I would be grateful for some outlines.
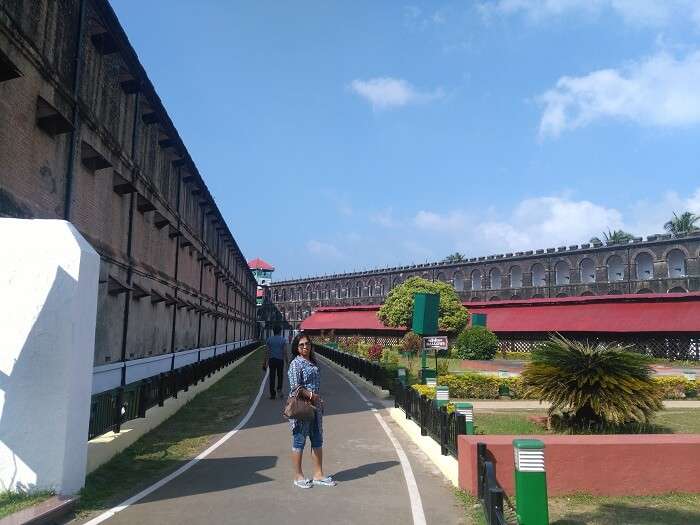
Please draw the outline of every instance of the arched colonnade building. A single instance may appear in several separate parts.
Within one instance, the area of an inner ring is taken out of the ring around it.
[[[285,319],[294,326],[310,315],[313,310],[322,306],[346,306],[382,303],[390,290],[410,277],[417,276],[430,280],[450,283],[465,302],[497,301],[501,300],[639,293],[682,293],[700,290],[700,231],[683,237],[673,237],[669,235],[651,235],[645,240],[637,238],[627,244],[584,244],[472,258],[456,263],[430,263],[275,282],[270,289],[271,299]]]

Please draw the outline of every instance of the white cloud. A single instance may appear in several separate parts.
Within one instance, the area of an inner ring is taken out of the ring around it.
[[[342,254],[338,248],[334,245],[329,243],[325,243],[317,240],[309,240],[306,244],[307,250],[311,253],[322,257],[333,258],[338,258],[342,257]]]
[[[349,87],[355,93],[370,103],[375,110],[381,110],[405,106],[409,104],[423,103],[444,97],[444,92],[439,88],[431,92],[422,92],[418,90],[405,80],[389,77],[378,77],[366,80],[356,79],[352,81]]]
[[[469,225],[469,220],[467,214],[458,210],[443,214],[422,210],[416,214],[413,220],[414,224],[419,228],[437,233],[456,234],[463,233]]]
[[[388,209],[381,210],[370,215],[370,221],[379,225],[386,228],[394,228],[399,224],[394,217],[392,208],[386,208]]]
[[[646,125],[672,127],[694,125],[700,122],[700,51],[695,51],[678,60],[666,52],[660,52],[639,62],[633,63],[620,69],[604,69],[579,77],[566,76],[559,79],[554,87],[540,97],[545,107],[539,126],[540,136],[557,136],[564,131],[578,128],[604,118],[616,118]]]
[[[657,28],[666,26],[676,20],[689,20],[700,27],[700,3],[696,0],[499,0],[495,2],[484,2],[480,4],[480,10],[486,18],[498,15],[509,15],[522,14],[534,22],[541,22],[550,18],[568,15],[572,13],[587,16],[604,16],[612,13],[620,17],[627,23],[632,25],[652,27]]]

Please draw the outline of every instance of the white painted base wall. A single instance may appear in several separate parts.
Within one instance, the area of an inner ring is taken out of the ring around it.
[[[0,322],[2,326],[0,330],[0,490],[54,490],[61,494],[73,494],[83,487],[87,455],[86,435],[88,431],[92,377],[100,257],[71,224],[65,221],[43,220],[0,219]]]

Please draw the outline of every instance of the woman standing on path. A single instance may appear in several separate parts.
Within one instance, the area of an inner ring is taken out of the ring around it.
[[[292,344],[292,351],[295,356],[289,366],[288,373],[290,389],[290,394],[300,385],[310,393],[312,404],[317,408],[314,419],[309,421],[289,419],[290,427],[292,431],[292,463],[295,470],[294,485],[300,488],[310,488],[314,485],[329,486],[335,486],[336,482],[330,477],[323,474],[323,438],[322,419],[323,403],[319,394],[320,390],[320,372],[313,351],[311,339],[303,334],[296,337]],[[314,475],[312,479],[305,479],[302,470],[302,456],[307,436],[311,443],[314,466]]]

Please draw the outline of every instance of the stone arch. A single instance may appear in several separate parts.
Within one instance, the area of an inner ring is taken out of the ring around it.
[[[458,292],[464,291],[464,276],[463,272],[460,270],[454,273],[452,278],[454,290]]]
[[[502,289],[502,276],[501,272],[499,268],[495,267],[489,271],[489,283],[490,289]]]
[[[634,259],[636,279],[639,280],[649,280],[653,278],[654,274],[654,269],[653,265],[654,261],[653,255],[650,251],[644,250],[637,254]]]
[[[480,269],[476,269],[471,272],[471,289],[474,290],[481,290],[482,288],[481,275],[482,275]]]
[[[581,260],[579,264],[580,282],[585,284],[592,283],[596,283],[596,275],[595,262],[590,258],[586,257]]]
[[[305,299],[306,301],[310,301],[312,298],[312,285],[310,284],[306,286],[305,291]]]
[[[401,284],[402,282],[401,276],[397,276],[393,278],[392,283],[392,289],[395,288]]]
[[[618,282],[624,280],[624,262],[621,256],[614,254],[607,258],[606,264],[607,270],[607,276],[608,282]]]
[[[555,284],[561,286],[570,284],[570,280],[569,265],[566,261],[560,260],[555,265]]]
[[[542,287],[546,286],[546,271],[544,267],[541,263],[536,263],[531,266],[532,278],[532,285],[536,287]]]
[[[501,298],[498,296],[494,296],[496,295],[489,297],[489,301],[499,301]]]
[[[662,259],[667,260],[670,252],[671,252],[675,250],[679,250],[684,254],[684,258],[687,258],[691,256],[686,247],[682,245],[674,245],[667,247],[664,251],[662,257]]]
[[[447,278],[445,273],[441,271],[441,272],[438,273],[436,277],[436,280],[442,282],[447,282]]]
[[[581,296],[592,296],[596,295],[591,291],[589,290],[582,292]]]
[[[534,299],[543,299],[544,297],[544,295],[539,293],[537,294],[535,294],[531,297]]]
[[[374,295],[375,289],[374,291],[375,286],[375,282],[373,279],[369,279],[367,283],[367,293],[368,297],[373,297]]]
[[[521,298],[518,294],[514,294],[511,296],[511,300],[520,300]]]
[[[687,276],[687,268],[686,261],[687,253],[677,248],[675,248],[668,251],[666,255],[668,274],[668,278],[681,278]]]
[[[651,289],[647,288],[642,288],[635,293],[639,294],[643,294],[654,293]]]
[[[670,289],[669,289],[667,293],[687,293],[687,290],[680,286],[677,286]]]
[[[476,296],[472,296],[470,299],[470,302],[478,302],[482,300],[480,298]]]
[[[510,268],[509,272],[510,276],[510,284],[511,288],[522,288],[522,270],[519,265],[515,265]]]
[[[564,292],[561,292],[556,295],[557,298],[563,298],[568,297],[568,294]]]
[[[376,286],[376,293],[375,295],[382,297],[386,295],[387,293],[387,282],[386,278],[381,278],[379,279],[378,279],[375,286]]]

